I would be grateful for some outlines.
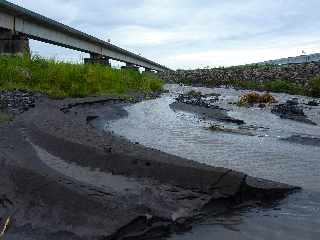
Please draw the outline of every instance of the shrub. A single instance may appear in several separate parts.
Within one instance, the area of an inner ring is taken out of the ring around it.
[[[309,95],[313,97],[320,97],[320,76],[316,76],[318,77],[314,77],[310,82],[309,87]]]
[[[275,81],[266,82],[264,85],[264,89],[268,91],[279,92],[283,92],[287,93],[292,94],[304,95],[306,93],[305,89],[302,85],[298,84],[283,80],[273,80]]]
[[[260,103],[264,103],[268,104],[277,102],[277,100],[269,93],[264,93],[266,94],[262,94],[260,97]]]
[[[238,105],[243,106],[243,105],[254,104],[260,103],[269,104],[277,102],[276,100],[271,94],[267,93],[261,95],[255,92],[250,92],[241,96],[239,100]]]
[[[234,80],[229,83],[229,85],[236,87],[238,87],[244,89],[250,89],[262,91],[282,92],[285,93],[301,95],[305,95],[307,94],[306,90],[303,85],[283,80],[275,80],[267,82],[262,83],[251,81],[246,81]]]

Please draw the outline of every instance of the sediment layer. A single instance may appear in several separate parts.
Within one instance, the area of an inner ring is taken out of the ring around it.
[[[54,100],[41,96],[35,101],[35,107],[15,117],[13,122],[0,126],[0,180],[1,186],[0,209],[1,223],[10,216],[11,222],[10,227],[4,236],[8,239],[143,239],[157,239],[177,230],[188,229],[194,218],[209,204],[214,204],[218,201],[223,203],[223,208],[219,206],[216,210],[228,209],[248,201],[265,202],[282,198],[298,188],[288,185],[251,177],[243,173],[223,168],[216,168],[147,148],[137,143],[133,143],[110,132],[99,131],[95,126],[101,124],[98,119],[114,119],[126,116],[127,112],[122,109],[128,102],[120,98],[98,98]]]

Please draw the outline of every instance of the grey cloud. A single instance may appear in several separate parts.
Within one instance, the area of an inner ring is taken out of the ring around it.
[[[316,0],[303,1],[299,0],[272,0],[268,1],[256,0],[199,0],[195,1],[189,0],[93,0],[89,1],[85,0],[11,0],[13,2],[84,31],[88,33],[104,39],[111,38],[114,43],[120,46],[134,51],[175,68],[180,66],[179,60],[172,65],[167,59],[186,54],[195,54],[210,51],[228,51],[240,49],[248,49],[250,56],[250,48],[255,55],[258,49],[276,48],[283,49],[283,54],[288,54],[289,48],[300,48],[311,45],[315,50],[320,38],[318,15],[318,10],[320,6],[320,1]],[[195,57],[188,65],[192,66],[204,61]],[[246,61],[245,57],[239,59],[239,63]],[[208,59],[207,65],[212,64]],[[55,54],[58,49],[54,49]]]

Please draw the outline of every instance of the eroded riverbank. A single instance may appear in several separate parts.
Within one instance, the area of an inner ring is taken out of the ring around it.
[[[268,201],[286,197],[289,192],[298,189],[289,185],[250,177],[243,173],[223,168],[212,167],[152,149],[117,136],[111,132],[102,132],[93,127],[92,121],[99,125],[99,119],[116,119],[127,114],[121,109],[129,103],[121,98],[98,98],[53,100],[40,96],[36,100],[35,107],[17,116],[13,122],[1,126],[1,179],[2,183],[1,212],[1,223],[9,217],[11,224],[4,237],[9,239],[158,239],[173,232],[188,229],[195,218],[202,215],[201,210],[209,204],[215,206],[211,212],[222,212],[252,200],[258,205]]]

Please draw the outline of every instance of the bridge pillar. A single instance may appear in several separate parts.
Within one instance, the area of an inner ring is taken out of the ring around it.
[[[98,64],[108,66],[112,67],[111,66],[110,59],[107,57],[101,55],[95,54],[90,54],[90,58],[84,58],[84,63],[87,64]]]
[[[147,68],[145,68],[145,73],[155,73],[151,70],[153,69]]]
[[[13,31],[0,28],[0,55],[19,55],[21,56],[25,54],[30,54],[29,40],[25,35],[18,33],[14,33]]]
[[[126,63],[126,65],[121,67],[121,69],[125,69],[139,71],[139,67],[131,63]]]

